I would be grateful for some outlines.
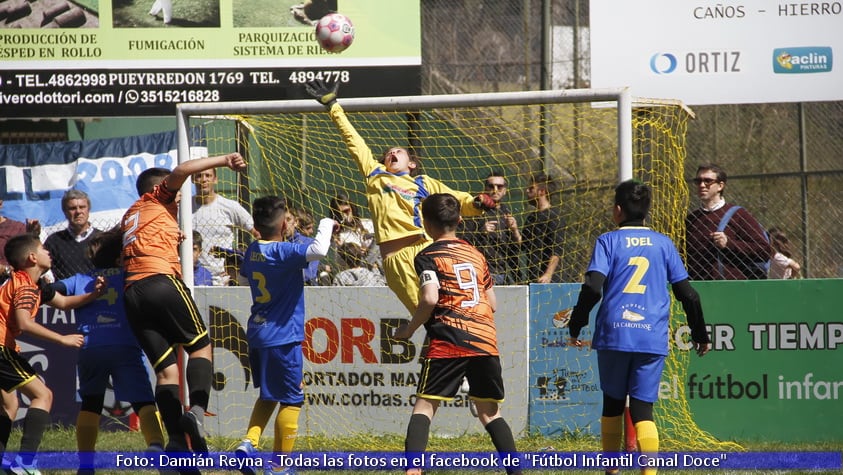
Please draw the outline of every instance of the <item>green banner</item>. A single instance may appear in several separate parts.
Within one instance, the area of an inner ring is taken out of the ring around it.
[[[772,438],[781,441],[843,440],[843,412],[840,407],[843,396],[843,315],[841,311],[842,279],[824,280],[788,280],[709,282],[693,282],[701,295],[706,321],[710,325],[713,351],[701,359],[692,355],[685,386],[695,422],[702,428],[722,439],[750,440]]]

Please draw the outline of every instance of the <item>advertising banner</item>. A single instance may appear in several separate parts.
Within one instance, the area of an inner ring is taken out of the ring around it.
[[[387,339],[387,334],[411,316],[387,287],[309,287],[305,289],[306,323],[304,350],[305,404],[299,424],[301,434],[342,435],[363,433],[382,434],[404,434],[414,402],[420,367],[419,358],[425,333],[422,327],[409,343]],[[250,413],[259,392],[253,387],[249,365],[245,332],[251,303],[249,289],[245,287],[212,288],[198,287],[195,292],[200,310],[208,315],[214,350],[215,383],[211,403],[211,412],[220,411],[217,417],[208,419],[206,425],[214,434],[231,435],[245,433]],[[497,288],[498,308],[496,318],[506,396],[502,412],[516,435],[525,431],[527,426],[528,345],[527,338],[527,286]],[[430,432],[442,436],[484,432],[483,427],[471,413],[467,394],[461,391],[453,401],[441,403]]]
[[[702,359],[692,355],[685,383],[693,418],[700,427],[723,439],[768,439],[794,441],[843,440],[843,413],[840,409],[843,398],[843,373],[839,365],[843,339],[843,319],[839,307],[840,297],[843,293],[843,279],[823,280],[783,280],[728,282],[695,282],[694,286],[700,293],[707,322],[711,327],[713,351]]]
[[[153,2],[123,2],[104,0],[77,0],[73,2],[53,2],[66,9],[46,8],[51,2],[22,2],[21,8],[0,17],[0,115],[4,117],[70,117],[172,115],[178,102],[278,100],[304,97],[302,84],[316,77],[342,83],[342,97],[409,95],[420,93],[421,38],[419,2],[380,0],[330,0],[303,3],[317,4],[315,8],[305,8],[300,0],[197,0],[190,2],[172,2],[170,22],[161,10],[154,14]],[[313,22],[328,11],[337,11],[352,19],[356,35],[351,46],[340,54],[329,54],[317,44]]]
[[[740,2],[693,2],[669,0],[632,1],[590,0],[591,68],[592,88],[631,86],[633,96],[676,99],[690,105],[830,101],[843,100],[843,70],[833,57],[843,51],[843,35],[839,32],[843,19],[843,2],[816,2],[790,3],[755,0]]]

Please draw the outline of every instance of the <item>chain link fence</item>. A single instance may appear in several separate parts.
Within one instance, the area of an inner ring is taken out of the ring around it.
[[[730,174],[725,198],[748,209],[765,228],[779,228],[789,237],[795,259],[802,264],[802,277],[843,277],[843,242],[837,238],[843,230],[843,155],[843,102],[699,106],[693,108],[697,118],[688,127],[685,179],[690,183],[699,163],[715,162]],[[422,0],[423,93],[428,94],[538,90],[544,88],[590,88],[589,12],[587,0]],[[690,210],[697,207],[696,188],[691,186]],[[631,31],[617,33],[620,42],[626,34],[635,34]]]

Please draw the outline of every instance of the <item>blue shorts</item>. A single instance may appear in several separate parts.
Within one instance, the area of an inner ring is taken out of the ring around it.
[[[607,350],[597,350],[599,374],[601,389],[606,395],[614,399],[624,400],[627,395],[645,402],[655,403],[658,399],[659,387],[664,366],[665,357],[661,355]]]
[[[303,359],[301,342],[266,348],[250,349],[249,356],[254,386],[260,389],[260,400],[275,401],[285,405],[301,405],[304,399],[302,386],[303,376]]]
[[[113,386],[116,400],[135,403],[155,401],[148,371],[140,348],[135,346],[119,345],[97,346],[82,349],[79,353],[77,369],[79,381],[79,392],[80,397],[104,394],[107,388],[110,376]]]

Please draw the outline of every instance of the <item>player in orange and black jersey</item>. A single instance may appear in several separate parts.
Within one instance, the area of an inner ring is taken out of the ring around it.
[[[136,187],[140,197],[125,213],[121,222],[123,241],[123,262],[126,284],[125,296],[126,314],[131,329],[154,368],[157,378],[155,397],[169,440],[167,451],[184,452],[187,447],[185,433],[190,437],[190,445],[194,452],[208,453],[203,425],[210,395],[213,368],[211,363],[212,351],[207,329],[188,288],[181,279],[181,267],[178,252],[178,243],[183,239],[176,217],[178,208],[179,190],[188,177],[204,170],[225,166],[236,171],[244,171],[247,163],[237,152],[227,155],[189,160],[178,165],[171,171],[161,168],[147,169],[138,176]],[[183,413],[179,392],[180,379],[175,350],[181,346],[188,354],[186,376],[190,401],[190,410]]]
[[[420,280],[419,303],[411,321],[398,328],[394,336],[398,338],[410,338],[420,326],[425,325],[429,339],[428,353],[423,361],[416,402],[408,425],[405,446],[408,460],[422,460],[419,456],[426,448],[431,421],[441,401],[453,399],[459,390],[463,379],[467,379],[470,387],[468,395],[476,405],[478,419],[489,434],[494,445],[502,457],[515,452],[516,448],[511,429],[500,413],[499,404],[504,400],[504,389],[496,337],[494,317],[496,302],[492,279],[484,256],[470,244],[456,237],[456,230],[460,220],[460,202],[452,195],[443,193],[429,195],[422,203],[422,214],[425,231],[434,239],[433,243],[421,251],[415,258],[415,268]],[[407,468],[407,473],[421,473],[421,467],[415,466]],[[508,473],[520,473],[517,467],[506,467]]]

